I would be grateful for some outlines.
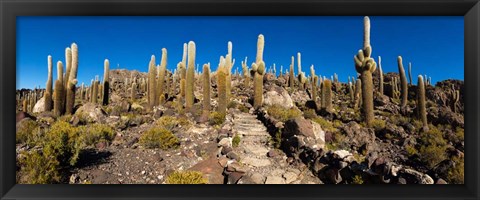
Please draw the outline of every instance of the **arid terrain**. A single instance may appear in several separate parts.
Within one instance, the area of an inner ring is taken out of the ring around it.
[[[464,179],[464,83],[460,80],[444,80],[432,84],[428,76],[414,75],[415,85],[412,80],[411,66],[405,72],[401,55],[398,59],[398,72],[383,72],[380,59],[373,59],[370,43],[370,21],[366,16],[364,43],[352,63],[351,70],[358,73],[358,77],[348,77],[349,82],[340,82],[336,74],[331,77],[320,76],[312,66],[309,77],[302,71],[301,54],[292,57],[292,62],[288,70],[273,66],[267,67],[263,60],[263,49],[268,47],[268,36],[258,35],[257,58],[248,66],[247,60],[234,62],[231,42],[226,47],[227,55],[221,56],[216,71],[210,72],[210,62],[201,66],[200,70],[195,63],[195,42],[185,43],[183,57],[174,70],[167,69],[167,50],[163,48],[160,63],[153,57],[143,71],[119,69],[111,70],[108,59],[104,61],[105,73],[101,82],[97,77],[88,85],[77,83],[77,71],[83,69],[78,63],[79,48],[75,43],[66,49],[65,70],[62,62],[57,62],[57,80],[53,81],[53,61],[49,58],[46,88],[17,90],[16,141],[18,183],[113,184],[157,184],[174,183],[195,184],[202,183],[217,184],[462,184]],[[231,72],[235,64],[241,65],[241,72]]]

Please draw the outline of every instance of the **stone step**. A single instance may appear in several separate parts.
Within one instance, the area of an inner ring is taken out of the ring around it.
[[[258,120],[254,119],[256,120],[244,119],[239,119],[232,121],[236,124],[258,124],[263,126],[263,123]]]
[[[269,134],[263,131],[238,131],[237,129],[237,133],[242,135],[245,136],[263,136],[268,138]]]
[[[266,159],[261,159],[250,157],[243,157],[241,161],[242,163],[255,167],[265,167],[271,165],[271,164],[270,160]]]
[[[233,129],[249,131],[265,131],[266,133],[267,129],[267,128],[263,126],[253,125],[245,125],[237,124],[233,126]]]

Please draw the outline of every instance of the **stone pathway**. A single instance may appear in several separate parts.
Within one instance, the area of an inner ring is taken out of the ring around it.
[[[238,182],[240,184],[244,183],[245,184],[251,183],[258,184],[294,184],[319,183],[318,178],[314,177],[306,167],[303,169],[298,169],[296,167],[289,165],[286,161],[287,158],[284,153],[277,149],[274,149],[269,143],[271,137],[262,122],[258,120],[256,115],[239,112],[235,112],[233,115],[233,127],[232,132],[242,138],[238,146],[234,149],[238,154],[240,158],[240,163],[245,164],[249,169],[245,177]]]

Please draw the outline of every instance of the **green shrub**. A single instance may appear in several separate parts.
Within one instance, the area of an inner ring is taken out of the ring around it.
[[[37,129],[38,125],[36,121],[29,119],[25,119],[18,123],[18,128],[16,131],[16,142],[17,144],[21,143],[25,143],[29,144],[34,141],[35,130]]]
[[[386,125],[384,120],[377,119],[373,119],[375,120],[372,120],[371,125],[372,129],[373,127],[376,132],[377,132],[382,130],[386,128],[385,127]]]
[[[401,126],[406,124],[410,122],[410,119],[407,117],[399,115],[393,115],[390,117],[390,121],[391,120],[393,124]]]
[[[179,147],[180,143],[180,142],[176,136],[170,131],[162,128],[155,127],[150,129],[143,133],[139,140],[139,143],[146,148],[159,148],[165,150],[171,148],[175,148]]]
[[[461,157],[454,156],[452,160],[455,164],[456,165],[448,170],[447,180],[449,183],[458,184],[464,184],[464,159],[465,158]]]
[[[353,179],[352,184],[363,184],[364,182],[361,175],[355,175]]]
[[[407,145],[405,148],[408,156],[410,157],[415,155],[418,154],[417,150],[415,149],[416,148],[410,145]]]
[[[211,114],[210,112],[209,119],[209,124],[212,125],[219,125],[223,124],[225,120],[226,114],[219,112],[212,112]]]
[[[66,122],[62,121],[58,121],[54,123],[46,133],[44,143],[43,154],[48,157],[51,155],[57,159],[62,166],[67,165],[75,165],[77,161],[79,153],[82,147],[83,143],[80,138],[80,134],[79,129]]]
[[[272,144],[274,148],[280,149],[279,148],[281,147],[282,137],[281,139],[282,134],[280,129],[275,133],[274,137],[271,137],[270,140],[270,144]]]
[[[237,106],[237,102],[233,101],[231,101],[227,104],[227,108],[229,109],[232,108],[236,108]]]
[[[442,132],[434,126],[430,126],[429,131],[421,133],[420,142],[419,156],[422,161],[430,168],[434,166],[445,159],[446,157],[447,142],[444,140]]]
[[[238,106],[238,108],[241,112],[248,113],[249,111],[249,110],[245,105],[241,104]]]
[[[179,125],[179,122],[176,117],[170,116],[162,116],[156,121],[156,125],[167,130],[172,131]]]
[[[169,184],[208,184],[208,180],[205,178],[203,178],[203,176],[201,172],[193,171],[176,171],[172,173],[166,178],[166,183]]]
[[[323,130],[331,132],[336,132],[337,130],[337,128],[335,128],[333,123],[321,117],[317,117],[313,119],[312,120],[312,121],[318,124],[322,127]]]
[[[274,118],[280,121],[285,122],[291,119],[293,119],[302,115],[302,112],[299,110],[295,108],[293,108],[287,109],[277,105],[272,105],[274,106],[269,106],[267,109],[267,113]]]
[[[241,139],[238,134],[234,136],[232,140],[232,146],[234,147],[238,147],[239,143],[240,143]]]
[[[456,134],[456,139],[460,141],[464,141],[464,129],[460,127],[457,127],[456,129],[455,136]]]
[[[58,183],[61,177],[59,172],[60,168],[60,164],[54,155],[46,155],[38,152],[35,151],[31,152],[22,154],[26,157],[19,161],[21,168],[20,172],[21,176],[19,183],[26,184],[47,184]]]
[[[306,111],[305,109],[303,116],[304,114],[304,118],[309,119],[313,119],[317,117],[316,111],[313,109],[307,109]]]
[[[86,146],[94,145],[101,141],[111,142],[114,138],[115,137],[115,133],[113,129],[109,126],[108,125],[100,124],[96,123],[98,124],[93,124],[86,126],[80,128],[81,132],[81,136],[83,141]]]

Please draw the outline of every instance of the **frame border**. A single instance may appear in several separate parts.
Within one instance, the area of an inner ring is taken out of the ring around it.
[[[479,175],[478,170],[480,166],[478,129],[480,108],[479,92],[480,42],[480,3],[476,0],[411,0],[407,1],[393,0],[302,0],[298,1],[288,0],[261,1],[247,0],[242,1],[236,0],[162,0],[158,1],[150,0],[105,0],[95,1],[63,0],[42,0],[38,1],[28,0],[0,0],[0,98],[0,199],[129,199],[209,199],[213,198],[244,199],[248,198],[259,199],[357,199],[479,199]],[[245,185],[230,186],[226,185],[208,185],[204,186],[182,185],[27,185],[15,184],[15,133],[14,118],[15,108],[13,108],[16,77],[16,16],[24,16],[49,15],[53,16],[70,15],[86,16],[175,15],[214,15],[218,16],[233,15],[253,15],[262,16],[271,15],[302,16],[323,15],[413,15],[421,16],[432,15],[464,16],[465,34],[465,84],[469,87],[465,88],[465,131],[466,173],[464,185],[404,185],[400,186],[384,185],[365,185],[361,186],[343,185]]]

